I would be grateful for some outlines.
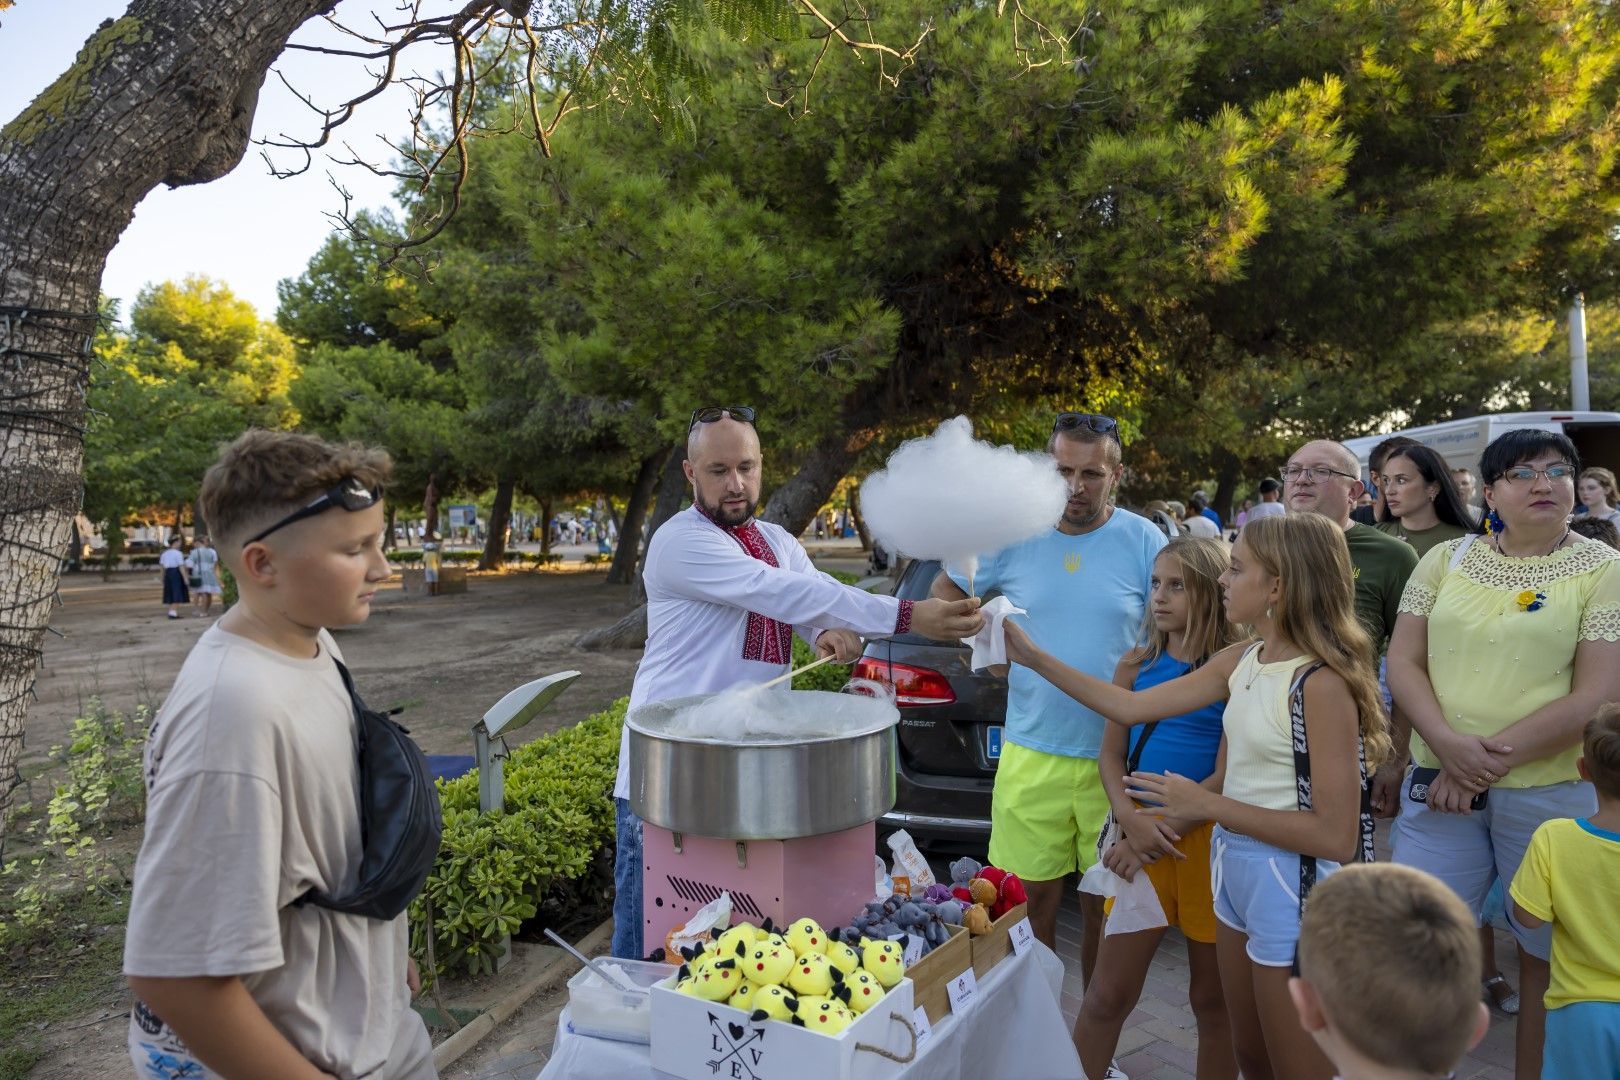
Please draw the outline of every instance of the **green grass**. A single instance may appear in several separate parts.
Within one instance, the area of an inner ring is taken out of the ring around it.
[[[120,993],[121,965],[128,895],[116,899],[99,892],[79,894],[68,908],[35,934],[7,939],[3,946],[5,961],[0,976],[0,1080],[21,1080],[44,1055],[44,1025],[73,1018],[110,1004]]]

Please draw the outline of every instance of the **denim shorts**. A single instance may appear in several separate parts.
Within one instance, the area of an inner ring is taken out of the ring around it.
[[[1548,1011],[1542,1073],[1542,1080],[1587,1080],[1591,1078],[1620,1076],[1620,1002],[1602,1001],[1584,1001],[1571,1003]]]
[[[1510,884],[1521,863],[1533,832],[1543,823],[1554,818],[1581,818],[1597,812],[1597,801],[1593,785],[1579,781],[1525,788],[1493,787],[1483,810],[1468,814],[1434,813],[1426,803],[1410,800],[1411,774],[1402,786],[1399,815],[1391,830],[1393,861],[1429,872],[1452,888],[1481,920],[1494,882]],[[1529,931],[1515,921],[1510,904],[1506,915],[1509,928],[1524,951],[1545,961],[1550,958],[1552,929],[1550,923]]]
[[[640,960],[646,956],[643,939],[643,869],[642,822],[631,809],[627,799],[616,799],[616,844],[614,874],[615,892],[613,910],[614,923],[611,952],[615,958]]]
[[[1223,924],[1248,936],[1246,952],[1253,963],[1271,967],[1290,967],[1294,959],[1301,919],[1299,855],[1216,825],[1214,830],[1211,860],[1215,917]],[[1318,882],[1339,868],[1340,863],[1319,858],[1316,863]]]

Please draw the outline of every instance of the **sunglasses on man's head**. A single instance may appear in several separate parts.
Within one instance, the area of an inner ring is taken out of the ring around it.
[[[353,477],[346,477],[332,489],[243,542],[244,548],[295,522],[314,516],[336,506],[350,512],[365,510],[378,503],[382,497],[382,488],[368,488]]]
[[[1060,412],[1055,419],[1053,432],[1071,432],[1084,429],[1098,435],[1111,437],[1117,442],[1121,442],[1117,420],[1106,415],[1078,412]]]
[[[728,415],[735,420],[751,424],[755,421],[756,412],[754,408],[747,406],[712,406],[697,409],[693,412],[689,425],[689,430],[702,423],[713,423]]]

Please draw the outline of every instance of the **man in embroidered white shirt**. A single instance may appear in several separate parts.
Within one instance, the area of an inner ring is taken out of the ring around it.
[[[815,647],[818,656],[834,655],[846,664],[860,656],[863,635],[875,637],[911,631],[939,639],[970,637],[983,626],[977,599],[902,601],[846,586],[816,570],[797,540],[780,527],[753,519],[760,495],[762,456],[751,407],[702,408],[693,414],[684,469],[693,487],[694,505],[670,518],[657,532],[648,546],[642,573],[648,600],[648,640],[631,692],[630,711],[646,703],[722,691],[744,683],[765,683],[789,669],[794,631]],[[643,958],[641,823],[628,806],[628,732],[622,738],[615,795],[618,815],[613,954],[625,958]]]

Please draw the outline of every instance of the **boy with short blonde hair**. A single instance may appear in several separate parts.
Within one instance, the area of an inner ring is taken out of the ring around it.
[[[1300,1019],[1345,1080],[1384,1080],[1449,1077],[1467,1051],[1483,1039],[1490,1017],[1479,997],[1480,943],[1473,917],[1457,895],[1436,878],[1414,868],[1392,864],[1347,865],[1314,887],[1302,916],[1295,977],[1289,986]]]
[[[415,972],[409,961],[405,917],[374,918],[299,902],[308,894],[335,895],[355,887],[362,859],[355,707],[340,670],[341,655],[326,627],[360,623],[389,568],[381,553],[382,489],[392,467],[386,452],[285,432],[250,431],[225,448],[202,482],[201,509],[239,586],[239,603],[201,635],[150,730],[145,764],[146,830],[135,873],[123,968],[137,999],[128,1040],[137,1076],[305,1079],[332,1076],[415,1080],[434,1076],[427,1030],[409,1006]]]
[[[1547,1016],[1541,1080],[1620,1076],[1620,704],[1606,704],[1586,726],[1579,773],[1596,788],[1599,811],[1585,819],[1550,819],[1536,830],[1510,889],[1516,919],[1531,930],[1549,921],[1553,926],[1550,982],[1545,997]]]

